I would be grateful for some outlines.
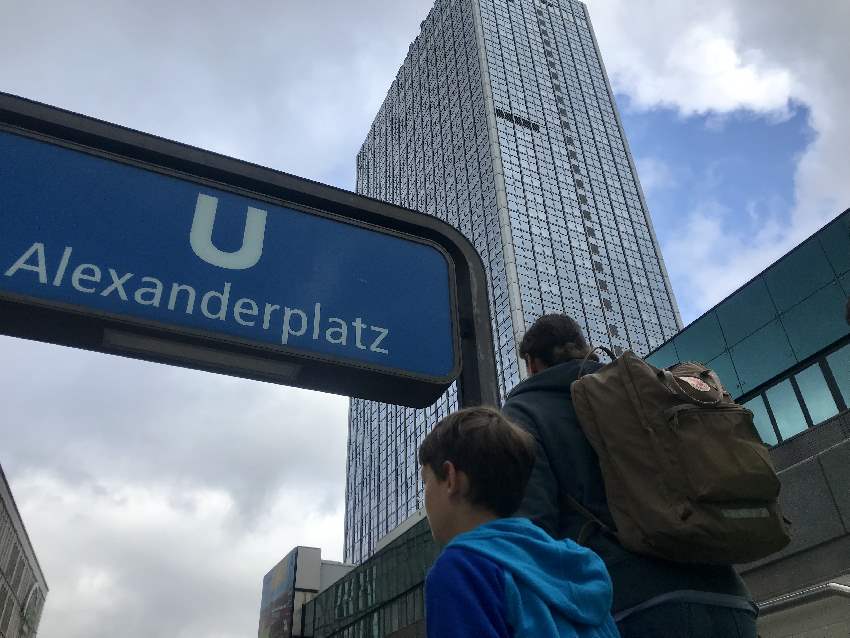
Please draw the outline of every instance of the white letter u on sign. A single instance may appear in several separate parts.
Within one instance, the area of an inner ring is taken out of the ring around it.
[[[248,207],[241,249],[234,252],[221,251],[212,244],[212,235],[218,203],[218,198],[199,193],[197,200],[190,236],[190,244],[196,255],[206,262],[219,267],[234,270],[241,270],[250,268],[257,264],[262,254],[267,214],[265,210]]]

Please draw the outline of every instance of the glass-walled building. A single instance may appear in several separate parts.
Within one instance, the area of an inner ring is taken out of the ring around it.
[[[700,361],[715,370],[731,394],[753,412],[758,430],[765,443],[775,445],[836,416],[850,407],[850,327],[847,320],[847,305],[850,294],[850,214],[848,210],[649,355],[647,360],[661,368],[679,361]]]
[[[436,0],[394,80],[357,157],[357,192],[442,218],[465,234],[481,255],[487,272],[500,388],[503,397],[525,374],[515,348],[527,325],[545,312],[567,312],[581,323],[592,342],[645,354],[677,332],[681,323],[585,5],[573,0]],[[415,457],[417,445],[438,419],[457,407],[454,387],[432,407],[418,411],[354,399],[350,407],[344,559],[357,563],[370,555],[379,540],[421,506],[421,489]]]
[[[36,635],[48,590],[45,579],[2,469],[0,466],[0,635],[4,638],[30,638]]]
[[[305,606],[305,636],[317,638],[425,638],[424,603],[424,583],[426,575],[438,553],[426,519],[421,518],[418,522],[351,572],[320,593]]]

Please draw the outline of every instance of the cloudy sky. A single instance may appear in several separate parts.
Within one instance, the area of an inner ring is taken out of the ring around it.
[[[0,456],[51,588],[40,633],[45,638],[236,638],[256,635],[262,575],[296,544],[322,546],[326,558],[341,559],[347,401],[341,398],[0,337],[0,386],[3,390]],[[670,0],[590,0],[590,10],[685,321],[692,320],[850,204],[850,171],[845,153],[850,144],[850,81],[848,77],[850,6],[845,0],[717,0],[708,4]],[[0,0],[0,91],[9,92],[345,188],[353,188],[356,152],[431,0],[176,2]]]

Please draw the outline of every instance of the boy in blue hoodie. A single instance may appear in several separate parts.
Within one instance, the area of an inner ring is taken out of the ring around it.
[[[535,439],[509,422],[496,410],[481,407],[462,410],[443,419],[422,442],[418,453],[425,490],[425,507],[434,539],[445,547],[426,578],[426,625],[428,638],[619,638],[610,611],[612,599],[611,581],[600,557],[570,540],[557,541],[527,519],[509,518],[521,502],[535,459]]]

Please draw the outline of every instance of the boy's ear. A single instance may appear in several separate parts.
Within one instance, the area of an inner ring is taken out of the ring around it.
[[[445,461],[443,467],[445,474],[445,481],[449,496],[456,496],[465,494],[466,488],[467,478],[465,474],[457,469],[451,461]]]
[[[454,465],[451,461],[445,461],[442,468],[445,478],[446,485],[449,494],[453,494],[457,488],[457,471]]]

